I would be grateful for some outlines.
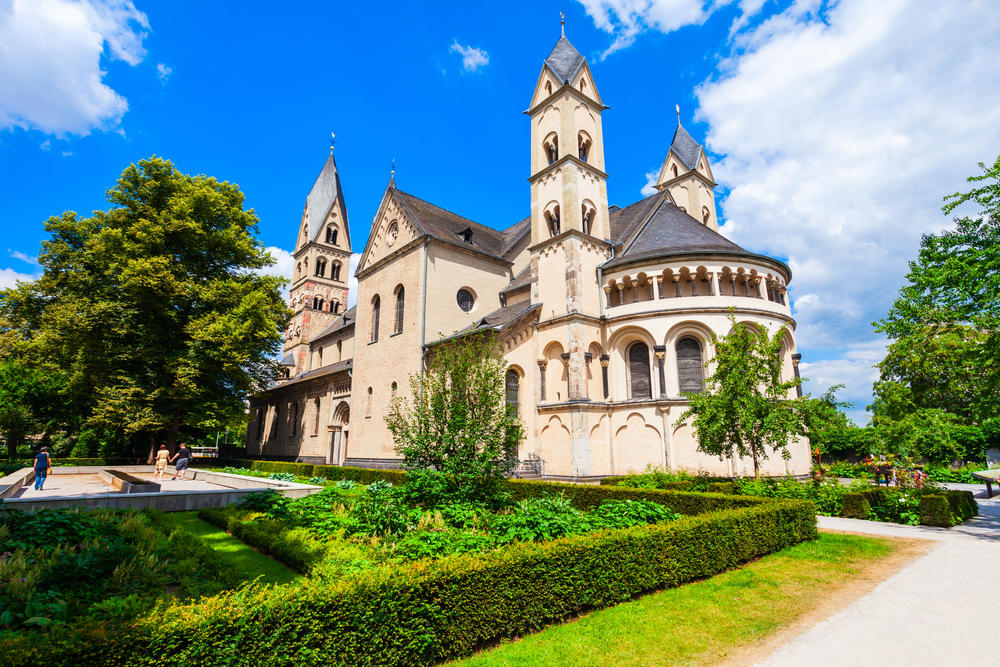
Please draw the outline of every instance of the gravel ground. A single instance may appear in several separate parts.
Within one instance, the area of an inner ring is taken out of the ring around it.
[[[833,517],[819,517],[820,529],[933,540],[936,544],[928,553],[912,562],[869,593],[780,647],[760,664],[771,666],[888,665],[992,665],[1000,661],[1000,648],[995,644],[997,624],[992,609],[993,596],[1000,592],[1000,495],[987,500],[983,486],[948,484],[952,488],[975,490],[981,515],[955,528],[914,527]]]

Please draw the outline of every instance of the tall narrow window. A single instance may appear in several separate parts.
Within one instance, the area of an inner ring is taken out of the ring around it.
[[[543,149],[549,166],[559,159],[558,142],[558,136],[554,133],[547,136],[543,142]]]
[[[679,175],[678,169],[676,165],[672,165],[672,173],[675,178]]]
[[[372,301],[372,314],[370,342],[377,342],[379,333],[380,305],[380,298],[377,294]]]
[[[506,376],[505,388],[506,396],[506,404],[508,412],[516,416],[519,414],[519,374],[512,368],[507,371]]]
[[[318,435],[320,426],[320,422],[321,406],[320,398],[314,398],[314,418],[312,434],[314,435]]]
[[[262,443],[264,439],[264,428],[266,412],[265,408],[259,408],[257,415],[257,440],[258,444]]]
[[[648,346],[642,342],[635,342],[628,348],[627,355],[629,382],[630,398],[634,399],[643,398],[651,398],[651,387],[649,353]]]
[[[544,217],[552,237],[557,236],[561,231],[559,206],[557,205],[544,213]]]
[[[710,219],[710,212],[708,208],[703,206],[702,211],[702,216],[703,224],[707,225]]]
[[[394,334],[397,334],[401,333],[403,329],[404,311],[404,289],[401,285],[397,290],[396,299],[395,324]]]
[[[692,337],[684,337],[677,341],[675,348],[676,352],[679,383],[680,392],[702,392],[704,383],[702,350],[699,341]]]
[[[335,262],[331,269],[331,278],[334,280],[340,280],[341,266],[340,262]]]
[[[586,133],[581,132],[578,136],[578,156],[581,161],[586,162],[588,161],[590,151],[592,143]]]
[[[315,276],[325,277],[327,262],[325,259],[320,259],[316,261]]]
[[[585,234],[591,234],[592,221],[595,213],[594,209],[584,204],[582,207],[582,229]]]
[[[373,388],[369,387],[367,391],[366,410],[365,418],[370,418],[372,413],[373,393]]]
[[[298,416],[298,406],[297,402],[293,402],[291,406],[292,407],[291,414],[291,435],[293,438],[297,434]]]

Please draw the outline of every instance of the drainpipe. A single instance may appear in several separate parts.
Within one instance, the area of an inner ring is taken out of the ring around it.
[[[425,344],[426,342],[426,313],[427,293],[428,289],[427,284],[428,260],[429,237],[425,237],[424,248],[423,275],[422,295],[421,318],[421,354],[420,367],[419,398],[420,404],[422,407],[423,389],[424,361],[426,354]]]

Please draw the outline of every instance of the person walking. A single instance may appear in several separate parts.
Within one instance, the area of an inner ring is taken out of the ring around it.
[[[172,479],[174,480],[178,479],[178,474],[182,480],[186,479],[185,474],[193,455],[190,449],[183,443],[179,445],[178,451],[171,460],[175,462],[175,473]]]
[[[162,480],[164,472],[170,458],[169,452],[165,445],[161,445],[156,455],[155,462],[155,471],[153,476],[153,480]]]
[[[36,455],[34,463],[35,481],[34,490],[43,490],[44,483],[51,469],[51,458],[48,452],[48,448],[43,446],[38,455]]]

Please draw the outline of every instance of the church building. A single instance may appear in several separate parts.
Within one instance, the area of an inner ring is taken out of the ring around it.
[[[526,113],[530,124],[530,216],[498,231],[398,189],[392,178],[385,190],[357,268],[356,306],[346,310],[348,262],[352,251],[345,200],[332,150],[309,194],[298,230],[290,302],[294,317],[285,337],[284,376],[252,400],[246,451],[256,457],[364,467],[395,467],[400,465],[384,417],[395,392],[409,390],[408,377],[421,371],[427,350],[443,337],[480,330],[497,331],[508,363],[506,395],[523,420],[526,436],[519,452],[523,471],[550,479],[585,480],[658,466],[727,475],[753,473],[750,460],[722,460],[698,452],[692,427],[676,422],[687,406],[682,392],[699,392],[711,367],[710,335],[725,335],[732,326],[727,315],[732,307],[739,322],[787,331],[782,351],[786,380],[798,373],[794,329],[787,293],[791,270],[781,261],[745,250],[719,233],[711,166],[704,148],[678,123],[651,195],[625,207],[608,204],[602,123],[605,106],[586,60],[563,34],[543,63]],[[809,444],[803,439],[789,444],[790,459],[773,454],[761,471],[773,475],[809,473]]]

